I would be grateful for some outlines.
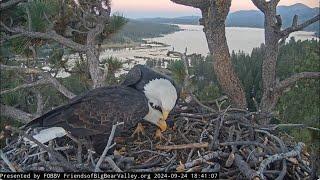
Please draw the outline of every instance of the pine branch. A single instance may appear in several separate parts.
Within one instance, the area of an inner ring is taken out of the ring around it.
[[[9,93],[14,92],[21,89],[32,87],[40,85],[47,84],[49,83],[48,80],[44,79],[41,79],[35,82],[25,84],[21,85],[18,86],[14,88],[1,91],[0,94],[1,95]]]
[[[45,33],[41,32],[28,31],[21,28],[11,28],[7,26],[2,22],[1,21],[1,26],[6,30],[9,32],[17,34],[21,34],[21,35],[33,38],[38,38],[50,40],[53,40],[74,50],[79,52],[83,52],[86,50],[86,46],[83,45],[75,42],[58,34],[54,31],[53,30],[46,32]]]
[[[26,1],[27,0],[12,0],[5,2],[1,2],[0,5],[0,11],[7,9],[13,6],[18,4],[18,3]]]
[[[252,0],[253,4],[261,11],[264,13],[267,11],[267,2],[264,0]]]
[[[304,79],[319,78],[320,76],[320,72],[303,72],[295,74],[290,77],[286,79],[281,81],[276,85],[275,90],[276,93],[281,93],[287,88],[293,85],[298,81]]]
[[[32,120],[32,119],[36,117],[32,114],[25,112],[14,107],[2,104],[0,104],[1,115],[15,119],[16,119],[20,122],[25,124]]]
[[[172,2],[183,5],[190,6],[195,8],[199,8],[201,9],[209,6],[210,2],[209,0],[171,0]]]
[[[203,108],[208,110],[212,112],[216,112],[216,110],[210,107],[203,104],[193,93],[191,86],[189,71],[189,64],[188,57],[186,53],[187,49],[186,48],[185,53],[181,53],[176,51],[168,51],[167,56],[170,56],[171,54],[176,56],[180,56],[182,63],[183,61],[185,75],[183,83],[183,86],[184,90],[188,92],[188,93],[194,101],[198,104]]]
[[[285,37],[289,35],[290,33],[301,30],[314,23],[320,20],[320,14],[318,14],[318,15],[298,25],[297,22],[298,17],[296,16],[294,16],[292,26],[285,29],[281,31],[281,37]]]
[[[70,99],[74,98],[76,95],[70,91],[64,86],[56,79],[51,76],[50,74],[45,72],[40,69],[36,68],[26,68],[18,66],[11,66],[0,64],[0,70],[13,70],[18,71],[29,74],[41,74],[45,80],[44,79],[42,83],[40,80],[36,83],[31,84],[27,85],[23,85],[20,87],[17,88],[19,89],[29,87],[36,85],[40,85],[41,83],[45,84],[45,81],[47,81],[53,85],[57,90],[65,96]],[[8,92],[9,91],[11,92],[17,90],[17,89],[13,90],[5,90]],[[5,93],[7,92],[2,92],[0,94]]]

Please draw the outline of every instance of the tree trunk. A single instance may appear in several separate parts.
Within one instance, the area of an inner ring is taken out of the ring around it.
[[[105,85],[105,81],[106,77],[103,72],[99,67],[99,59],[98,54],[94,48],[93,46],[92,48],[88,48],[87,52],[86,50],[86,55],[88,62],[89,70],[91,78],[93,82],[93,88],[96,88],[101,87]]]
[[[200,20],[200,24],[204,26],[204,32],[206,36],[207,41],[210,53],[213,55],[214,61],[214,70],[218,80],[223,92],[227,94],[231,100],[232,104],[236,107],[244,109],[247,107],[246,99],[243,87],[233,68],[225,34],[225,24],[226,18],[229,12],[231,4],[231,0],[170,0],[176,3],[200,9],[202,13],[202,17]]]
[[[279,41],[284,42],[291,32],[301,30],[311,24],[319,20],[320,18],[320,14],[298,25],[297,20],[299,16],[295,15],[292,22],[292,26],[285,29],[281,30],[282,25],[282,21],[281,16],[276,14],[276,8],[280,0],[272,0],[268,1],[264,0],[252,0],[256,7],[261,10],[264,14],[265,42],[266,47],[262,67],[263,94],[261,101],[260,106],[261,111],[265,113],[270,113],[275,107],[279,99],[286,89],[292,85],[297,81],[301,79],[316,78],[320,76],[320,72],[304,72],[298,73],[280,82],[276,82],[276,71],[277,59],[278,55]],[[267,124],[270,122],[270,118],[266,118],[261,121],[262,124]]]
[[[275,93],[276,81],[276,67],[278,52],[278,47],[279,35],[276,33],[280,27],[276,24],[278,22],[275,22],[276,16],[276,12],[274,8],[274,11],[270,11],[266,12],[265,19],[265,46],[266,44],[264,59],[262,66],[263,93],[263,96],[261,101],[260,106],[262,112],[271,112],[274,108],[276,104],[277,100],[279,96]],[[269,121],[265,122],[263,123],[269,123],[267,122]]]
[[[235,72],[232,64],[228,46],[225,34],[225,21],[219,23],[214,23],[208,22],[204,24],[204,32],[205,32],[208,45],[210,53],[213,57],[214,62],[213,67],[219,83],[223,91],[230,97],[232,104],[236,107],[245,109],[247,106],[247,104],[244,90],[240,81],[238,77]]]
[[[88,32],[86,44],[86,55],[88,60],[89,70],[91,77],[91,78],[93,81],[93,88],[96,88],[101,87],[105,85],[106,76],[103,71],[99,68],[99,53],[95,46],[96,44],[96,38],[104,29],[104,23],[106,23],[105,19],[99,19],[99,22],[94,29],[93,29]]]

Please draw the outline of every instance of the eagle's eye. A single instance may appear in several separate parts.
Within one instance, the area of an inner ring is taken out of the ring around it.
[[[162,114],[162,110],[161,107],[154,104],[154,103],[151,102],[149,103],[151,107],[161,112]]]

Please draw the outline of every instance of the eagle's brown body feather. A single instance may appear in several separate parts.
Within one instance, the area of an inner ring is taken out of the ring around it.
[[[74,137],[90,137],[93,141],[96,151],[102,151],[108,139],[113,124],[117,122],[124,122],[124,125],[118,126],[115,135],[116,138],[130,136],[138,122],[142,121],[144,117],[148,112],[148,103],[146,97],[140,92],[132,88],[123,86],[117,86],[113,87],[105,87],[94,89],[83,95],[73,99],[67,104],[59,107],[28,123],[26,127],[61,127],[70,132]]]

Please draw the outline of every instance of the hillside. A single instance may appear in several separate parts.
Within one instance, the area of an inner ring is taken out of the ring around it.
[[[164,18],[160,17],[152,18],[142,18],[136,20],[147,22],[158,23],[178,24],[190,24],[195,25],[199,24],[199,16],[181,16],[183,17],[169,18]]]
[[[264,17],[262,12],[257,10],[240,10],[242,11],[237,11],[229,14],[227,18],[226,25],[230,27],[250,27],[263,28],[264,22]],[[277,12],[281,15],[284,27],[287,27],[291,25],[293,17],[296,13],[299,17],[298,23],[304,21],[315,16],[319,13],[319,8],[311,8],[303,4],[299,3],[289,6],[278,6]],[[169,18],[149,18],[137,19],[141,21],[159,23],[182,24],[192,24],[194,25],[199,24],[199,16],[183,16],[185,17]],[[319,22],[309,26],[304,30],[310,31],[314,31],[319,32]]]
[[[283,24],[283,27],[287,27],[291,25],[294,15],[298,15],[299,17],[298,22],[300,23],[315,16],[320,13],[319,12],[319,8],[311,8],[303,4],[299,3],[291,6],[279,6],[277,10],[277,13],[281,15]],[[244,27],[255,27],[262,28],[264,25],[264,17],[262,12],[261,11],[253,10],[249,10],[245,11],[239,11],[232,13],[231,12],[227,18],[227,23],[226,21],[227,26]],[[311,25],[304,30],[313,31],[319,31],[319,22],[318,22]]]
[[[148,22],[129,19],[128,23],[119,31],[113,36],[111,37],[111,41],[114,42],[120,43],[137,42],[141,41],[144,38],[150,38],[162,36],[162,35],[172,33],[176,31],[179,31],[180,29],[179,27],[175,25],[165,24],[154,22]]]

